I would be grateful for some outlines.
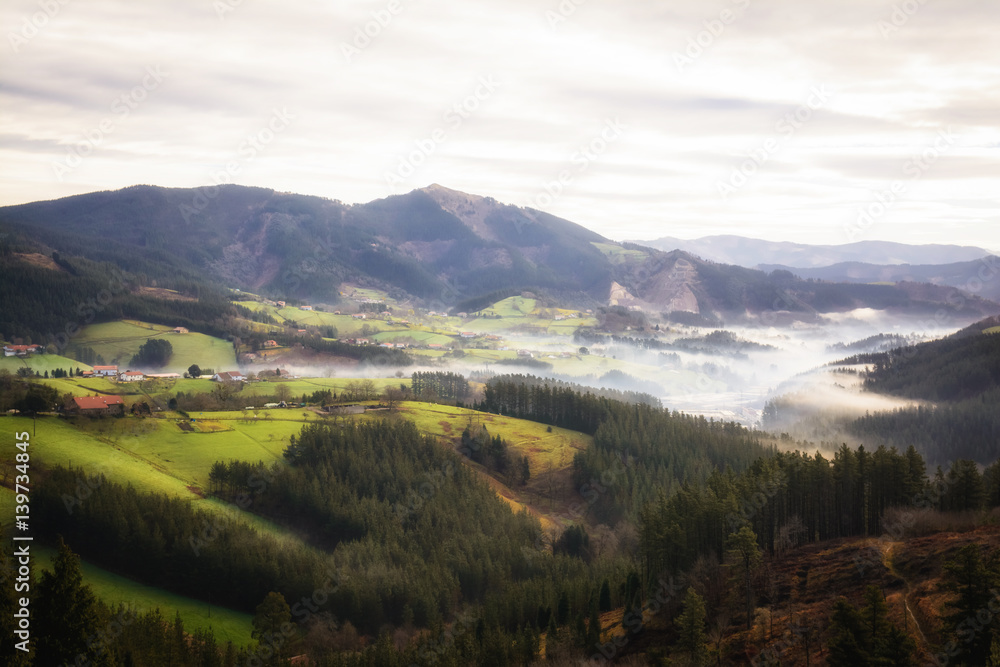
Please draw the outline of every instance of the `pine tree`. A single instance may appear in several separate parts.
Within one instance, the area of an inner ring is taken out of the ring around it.
[[[599,596],[599,602],[598,604],[600,612],[606,612],[612,610],[610,587],[608,579],[604,579],[601,586]]]
[[[859,611],[844,598],[840,598],[835,602],[830,627],[831,639],[829,643],[830,654],[827,663],[830,667],[853,667],[868,664],[869,657],[864,645],[864,621]]]
[[[558,598],[557,611],[555,620],[558,626],[565,626],[569,617],[569,600],[567,592],[563,590]]]
[[[743,575],[745,592],[745,607],[747,630],[751,630],[753,619],[753,602],[752,579],[753,571],[761,561],[761,552],[757,543],[757,536],[749,526],[745,525],[727,539],[727,547],[734,558]]]
[[[93,662],[98,657],[95,650],[88,648],[87,639],[99,630],[101,613],[99,604],[90,587],[84,584],[78,558],[60,537],[57,554],[52,564],[52,571],[44,571],[37,587],[33,623],[35,631],[35,665],[60,665],[66,662],[75,664],[79,655]]]
[[[988,559],[984,558],[981,546],[977,544],[969,544],[958,551],[955,557],[945,563],[944,568],[950,578],[945,584],[945,588],[957,594],[957,599],[945,605],[954,611],[944,616],[945,627],[953,636],[969,634],[968,619],[977,619],[983,608],[988,610],[993,598],[993,590],[1000,588],[1000,552],[994,552]],[[985,664],[990,653],[991,633],[987,627],[960,643],[959,659],[971,664]]]
[[[695,591],[693,587],[689,587],[683,602],[684,609],[676,620],[679,635],[678,645],[681,650],[688,654],[693,665],[703,665],[706,657],[706,632],[705,628],[706,618],[705,603],[701,596]]]
[[[271,591],[257,608],[252,621],[253,629],[251,635],[258,643],[258,653],[264,664],[271,665],[281,664],[282,659],[288,655],[288,638],[287,633],[290,628],[291,610],[282,594]]]
[[[597,650],[600,644],[601,638],[601,623],[597,604],[593,603],[590,606],[590,613],[587,625],[586,640],[584,643],[584,650],[588,652]]]

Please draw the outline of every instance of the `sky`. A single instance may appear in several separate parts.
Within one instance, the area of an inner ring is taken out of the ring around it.
[[[736,234],[766,239],[829,244],[869,240],[968,244],[1000,251],[1000,51],[996,38],[1000,4],[994,0],[846,0],[812,4],[797,0],[392,0],[321,2],[261,0],[184,0],[133,2],[102,0],[6,0],[0,7],[5,42],[0,60],[0,204],[13,204],[140,184],[192,187],[232,182],[359,203],[435,184],[561,215],[615,240]]]

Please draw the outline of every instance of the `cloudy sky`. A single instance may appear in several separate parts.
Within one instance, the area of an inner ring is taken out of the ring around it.
[[[779,0],[392,0],[292,3],[273,0],[184,0],[133,2],[102,0],[7,0],[0,7],[6,42],[0,70],[0,203],[9,204],[145,183],[181,188],[231,181],[359,203],[435,183],[555,213],[619,240],[729,233],[779,240],[837,244],[861,240],[962,243],[1000,249],[1000,4],[993,0],[842,0],[826,3]]]

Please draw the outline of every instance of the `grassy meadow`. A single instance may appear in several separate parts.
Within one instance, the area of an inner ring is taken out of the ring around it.
[[[81,559],[81,566],[84,582],[92,588],[97,596],[110,606],[123,604],[140,613],[159,608],[166,621],[172,621],[175,614],[179,614],[187,632],[211,629],[217,641],[224,646],[227,640],[240,647],[251,644],[251,615],[172,593],[159,588],[151,587],[112,573]],[[51,563],[57,552],[54,548],[37,545],[34,549],[36,576],[40,576],[39,570],[51,570]]]
[[[169,341],[173,349],[173,359],[160,371],[182,373],[192,364],[218,371],[237,369],[236,358],[231,344],[221,339],[194,332],[186,334],[174,334],[171,327],[128,320],[89,325],[72,341],[71,346],[88,347],[103,357],[107,364],[116,364],[124,369],[143,343],[152,338],[163,338]]]

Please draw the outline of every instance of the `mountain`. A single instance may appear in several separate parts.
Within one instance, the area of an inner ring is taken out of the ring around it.
[[[775,242],[730,235],[717,235],[688,240],[666,237],[648,241],[636,241],[635,243],[666,251],[679,249],[712,261],[748,267],[771,264],[805,268],[823,267],[844,262],[862,262],[885,265],[898,264],[945,264],[972,261],[991,254],[988,250],[976,247],[938,244],[917,245],[880,241],[864,241],[842,245],[812,245],[784,242]]]
[[[654,313],[680,313],[694,323],[716,323],[720,320],[777,324],[803,320],[820,321],[821,314],[867,308],[922,318],[947,306],[950,317],[967,322],[1000,312],[999,304],[969,295],[956,299],[956,288],[915,283],[876,285],[809,281],[780,270],[772,273],[707,261],[683,251],[664,252],[637,245],[615,243],[579,225],[536,210],[503,204],[492,198],[462,193],[437,185],[363,204],[349,205],[335,200],[234,185],[180,190],[143,185],[0,209],[0,258],[14,269],[32,273],[16,289],[13,280],[0,283],[0,302],[10,314],[26,312],[25,289],[68,294],[61,285],[74,281],[60,266],[97,277],[101,261],[126,271],[129,283],[143,287],[168,288],[195,299],[209,290],[222,297],[227,287],[249,290],[276,298],[300,298],[326,304],[337,304],[344,284],[383,289],[394,297],[425,305],[473,311],[509,295],[529,290],[557,304],[624,307]],[[138,303],[127,309],[108,308],[106,312],[138,312]],[[67,258],[82,258],[89,266],[66,264]],[[12,330],[24,322],[3,325]]]
[[[800,321],[821,322],[823,314],[841,313],[863,308],[886,311],[898,315],[927,317],[939,313],[944,306],[949,317],[968,321],[999,312],[997,303],[962,292],[952,287],[909,282],[882,285],[806,280],[786,271],[765,272],[736,266],[712,263],[679,250],[666,253],[649,250],[644,253],[641,246],[625,245],[631,253],[630,261],[618,264],[609,303],[649,311],[692,313],[705,317],[754,322],[767,325]]]
[[[762,264],[756,267],[764,271],[787,270],[803,278],[839,282],[920,282],[957,287],[991,300],[1000,300],[1000,256],[988,255],[976,260],[956,263],[915,265],[907,264],[889,265],[858,262],[844,262],[825,267],[799,268],[777,264]]]
[[[449,302],[460,296],[524,285],[601,297],[608,281],[608,264],[591,242],[606,239],[579,226],[544,213],[501,204],[490,198],[465,195],[437,186],[356,206],[326,199],[239,186],[187,189],[136,186],[113,192],[102,192],[0,209],[0,222],[60,251],[118,263],[126,270],[140,270],[165,279],[179,273],[207,276],[230,286],[292,296],[334,299],[343,281],[394,287],[421,298]]]

